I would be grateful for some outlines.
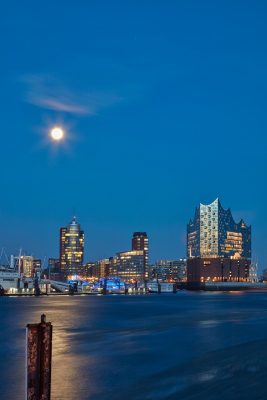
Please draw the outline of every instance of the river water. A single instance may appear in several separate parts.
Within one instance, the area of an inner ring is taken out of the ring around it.
[[[267,398],[267,293],[195,293],[183,291],[170,295],[124,296],[61,296],[33,298],[20,297],[0,298],[0,400],[24,400],[25,346],[25,327],[27,323],[39,322],[41,313],[45,313],[54,326],[52,385],[52,400],[157,400],[161,399],[174,400],[221,400],[241,399],[258,400]]]

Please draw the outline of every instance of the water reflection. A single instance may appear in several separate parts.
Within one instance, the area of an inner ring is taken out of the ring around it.
[[[25,324],[38,322],[42,313],[47,313],[47,319],[54,324],[53,348],[52,400],[123,399],[133,400],[160,399],[215,399],[248,398],[259,399],[263,390],[265,373],[267,365],[266,356],[267,298],[265,294],[207,294],[182,292],[171,296],[133,296],[33,298],[0,298],[0,313],[3,323],[0,333],[1,346],[0,351],[1,397],[5,399],[19,400],[23,399],[24,381],[24,352]],[[245,392],[241,387],[247,387]]]

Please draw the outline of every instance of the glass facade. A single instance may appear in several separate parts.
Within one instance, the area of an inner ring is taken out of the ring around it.
[[[83,264],[84,250],[84,232],[80,229],[80,225],[76,222],[76,217],[73,217],[72,222],[65,228],[61,228],[60,233],[60,268],[65,276],[78,274]]]
[[[133,250],[131,251],[123,252],[119,253],[114,257],[110,258],[110,276],[116,276],[123,280],[127,282],[132,281],[143,281],[144,277],[144,250]]]
[[[148,275],[149,271],[148,272],[149,258],[149,244],[148,237],[146,232],[134,232],[132,239],[132,250],[138,251],[141,250],[143,251],[144,259],[144,266],[143,277],[142,281],[148,279]]]
[[[187,273],[187,260],[185,259],[182,259],[178,260],[162,260],[156,261],[154,265],[152,265],[150,269],[151,271],[150,275],[152,279],[157,279],[163,281],[172,282],[176,281],[174,282],[186,281]]]
[[[251,259],[251,226],[247,226],[243,220],[240,220],[237,224],[233,218],[230,209],[225,210],[221,205],[218,198],[214,202],[208,205],[200,204],[200,206],[196,208],[194,219],[189,221],[187,228],[187,254],[188,258],[197,257],[220,257],[243,258]]]

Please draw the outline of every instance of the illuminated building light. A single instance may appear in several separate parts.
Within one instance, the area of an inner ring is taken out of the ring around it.
[[[80,225],[76,222],[76,217],[73,217],[72,222],[65,228],[60,228],[60,266],[61,272],[63,272],[65,276],[70,275],[78,274],[83,264],[84,248],[84,232],[80,229]]]

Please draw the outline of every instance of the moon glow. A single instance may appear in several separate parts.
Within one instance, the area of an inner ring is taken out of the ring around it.
[[[61,127],[57,126],[56,126],[51,129],[50,134],[51,138],[55,141],[59,141],[63,139],[64,137],[64,131]]]

